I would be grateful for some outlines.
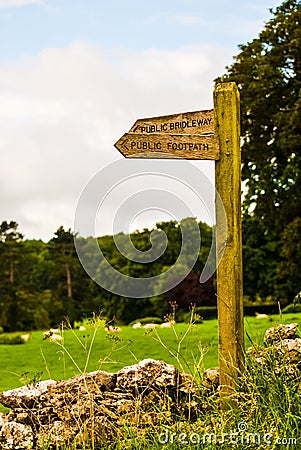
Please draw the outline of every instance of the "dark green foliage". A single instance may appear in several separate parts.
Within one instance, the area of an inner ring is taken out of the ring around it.
[[[164,321],[159,317],[145,317],[141,318],[137,317],[138,318],[130,323],[129,322],[129,326],[131,326],[136,323],[140,322],[143,326],[143,324],[152,323],[156,324],[160,324]]]
[[[245,210],[253,206],[255,216],[261,219],[268,228],[277,233],[283,229],[283,224],[289,223],[296,215],[301,215],[300,186],[301,155],[300,150],[301,118],[301,97],[300,93],[301,73],[300,55],[301,43],[300,23],[301,19],[301,3],[297,0],[287,0],[279,7],[258,37],[251,42],[240,46],[241,51],[235,58],[235,62],[228,70],[228,74],[223,77],[224,80],[234,81],[238,84],[241,95],[241,117],[243,144],[242,148],[243,176],[247,183],[248,190],[244,204]]]
[[[203,285],[199,284],[199,275],[204,266],[210,250],[212,237],[212,228],[200,221],[199,226],[202,242],[199,257],[191,273],[181,282],[168,292],[150,298],[132,299],[123,298],[102,289],[93,282],[92,288],[94,299],[98,299],[99,306],[109,320],[113,319],[120,323],[130,323],[138,317],[158,316],[162,318],[170,312],[170,302],[175,301],[181,307],[187,310],[192,303],[201,304],[215,304],[215,294],[212,279]],[[115,245],[113,236],[105,236],[97,239],[102,252],[110,264],[120,272],[132,277],[152,277],[168,270],[177,260],[181,247],[181,231],[180,224],[174,221],[157,223],[154,230],[145,229],[131,234],[130,238],[134,246],[142,251],[148,251],[151,247],[150,235],[152,232],[152,241],[158,239],[158,250],[163,241],[158,236],[162,231],[166,234],[168,242],[165,252],[153,262],[149,263],[133,262],[121,255]],[[131,258],[131,249],[126,235],[121,233],[115,237],[123,247],[125,253]],[[181,225],[188,230],[193,227],[194,217],[181,220]],[[104,264],[100,263],[97,270],[102,274],[105,269]],[[93,267],[93,258],[98,256],[90,254],[91,267]],[[175,279],[168,280],[163,283],[173,282]],[[191,253],[187,250],[188,260]],[[158,284],[158,288],[163,287]]]
[[[283,297],[285,291],[290,301],[293,301],[296,294],[300,291],[301,281],[300,265],[301,257],[301,217],[296,217],[285,227],[281,235],[281,253],[280,251],[281,261],[277,269],[277,282],[278,288]]]
[[[192,319],[192,317],[195,323],[202,323],[204,319],[205,320],[218,318],[217,317],[217,306],[204,306],[200,307],[197,307],[193,309],[193,317],[192,316],[192,312],[186,312],[183,316],[183,320],[185,323],[189,323]]]
[[[202,288],[206,285],[200,285],[198,280],[200,272],[204,266],[211,246],[212,230],[208,225],[199,223],[202,239],[202,245],[199,256],[194,268],[195,273],[190,275],[177,287],[172,290],[171,294],[175,299],[166,295],[150,298],[129,298],[121,297],[102,288],[89,277],[79,262],[75,249],[74,241],[75,235],[70,229],[66,231],[62,226],[54,233],[54,237],[47,243],[37,240],[25,240],[17,230],[18,226],[15,222],[3,222],[0,243],[0,325],[7,331],[30,329],[45,329],[58,326],[67,317],[72,323],[99,311],[110,321],[123,324],[128,323],[140,317],[161,317],[161,322],[169,311],[169,301],[178,300],[180,306],[188,309],[191,303],[215,301],[214,289],[208,292]],[[159,222],[154,230],[145,229],[128,235],[121,233],[114,237],[123,245],[127,257],[121,255],[112,236],[105,236],[98,238],[99,246],[110,265],[120,272],[132,277],[145,278],[160,274],[174,264],[181,248],[181,232],[178,222]],[[129,237],[134,246],[142,252],[150,249],[152,244],[156,241],[155,250],[159,250],[162,243],[161,235],[164,231],[168,239],[168,248],[156,261],[148,263],[132,262]],[[95,272],[102,271],[103,267],[91,238],[77,238],[77,246],[81,246],[89,256],[88,260]],[[182,221],[188,229],[196,219],[188,218]],[[9,260],[11,254],[13,258],[13,265]],[[183,297],[183,290],[189,293]],[[13,266],[13,274],[9,271]],[[149,237],[152,233],[152,243]]]
[[[227,73],[217,81],[235,81],[239,87],[241,102],[242,172],[247,190],[243,201],[244,277],[244,288],[247,294],[253,296],[259,295],[263,298],[272,294],[277,301],[291,301],[300,289],[300,275],[297,270],[300,260],[298,245],[300,238],[298,221],[301,217],[301,83],[301,4],[299,0],[286,0],[272,12],[272,17],[256,39],[240,46],[240,52],[231,66],[227,68]],[[294,241],[296,248],[291,245]]]
[[[22,245],[23,235],[18,230],[18,224],[13,221],[3,221],[0,225],[0,270],[2,274],[2,278],[0,284],[0,305],[1,309],[0,322],[1,326],[5,324],[10,331],[18,329],[18,325],[20,313],[18,294],[18,286],[22,283],[27,281],[21,277],[21,273],[18,269],[24,260],[23,246]]]
[[[283,308],[282,312],[285,313],[301,313],[301,304],[290,304]]]
[[[264,299],[270,296],[276,297],[278,293],[275,279],[279,264],[281,247],[279,241],[272,239],[270,233],[267,232],[261,220],[252,215],[245,214],[243,218],[243,268],[244,294],[250,297],[253,302],[258,295]]]
[[[0,334],[0,345],[13,345],[24,344],[25,341],[22,338],[20,334],[12,333],[2,333],[4,334]]]

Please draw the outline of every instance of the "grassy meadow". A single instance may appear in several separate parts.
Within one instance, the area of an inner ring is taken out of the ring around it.
[[[297,450],[301,448],[300,428],[301,418],[301,398],[297,383],[287,376],[285,369],[278,373],[265,370],[259,365],[247,360],[245,371],[238,381],[238,388],[233,406],[224,410],[220,410],[218,396],[207,400],[206,413],[202,410],[204,399],[200,393],[199,404],[199,415],[194,422],[181,417],[173,423],[168,422],[162,426],[150,425],[142,430],[129,423],[116,427],[113,441],[103,440],[100,446],[94,442],[94,430],[90,430],[91,438],[57,447],[56,450],[173,450],[181,448],[194,449],[201,448],[227,450],[234,448],[238,450],[253,450],[278,449]],[[59,342],[45,341],[43,331],[32,332],[30,340],[23,344],[15,345],[0,345],[0,389],[5,390],[42,379],[65,379],[79,373],[99,369],[114,372],[127,365],[133,364],[145,358],[161,359],[197,376],[201,375],[205,368],[217,366],[217,320],[207,320],[199,324],[178,323],[172,328],[148,330],[122,326],[122,332],[117,334],[106,334],[103,321],[96,319],[83,331],[64,328],[62,332],[63,340]],[[280,323],[300,323],[301,313],[273,316],[260,320],[253,317],[245,317],[245,345],[247,349],[252,343],[262,344],[265,330]],[[210,442],[196,444],[195,438],[204,439],[210,436]],[[236,442],[229,441],[232,432]],[[44,450],[50,450],[46,443]]]
[[[124,326],[121,333],[109,334],[105,331],[103,321],[96,319],[91,321],[85,331],[75,330],[65,327],[62,334],[63,340],[59,342],[52,342],[44,339],[43,331],[35,331],[31,333],[30,340],[24,344],[14,345],[0,345],[0,391],[11,389],[39,379],[66,379],[78,373],[100,369],[112,372],[116,372],[125,366],[133,364],[145,358],[161,359],[195,375],[201,375],[206,368],[218,366],[217,350],[218,340],[217,334],[218,330],[217,320],[205,320],[199,324],[192,324],[178,323],[172,328],[148,330]],[[253,317],[245,317],[245,347],[249,347],[253,342],[262,343],[265,330],[270,327],[282,323],[300,322],[301,313],[272,316],[266,319],[257,319]]]

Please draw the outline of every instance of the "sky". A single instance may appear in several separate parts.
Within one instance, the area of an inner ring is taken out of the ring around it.
[[[84,215],[85,208],[79,205],[79,200],[96,178],[99,190],[106,189],[104,202],[100,201],[95,214],[95,234],[100,235],[152,226],[156,221],[182,218],[178,207],[175,213],[157,200],[148,204],[140,197],[132,217],[118,216],[118,212],[127,210],[126,202],[134,199],[137,192],[149,191],[144,198],[151,198],[150,189],[173,192],[175,201],[179,198],[199,220],[210,222],[210,207],[202,205],[187,181],[181,178],[181,161],[177,168],[178,174],[176,178],[168,173],[171,161],[162,160],[149,176],[141,176],[141,165],[131,162],[130,176],[123,180],[123,173],[127,173],[129,160],[125,160],[113,145],[133,124],[137,119],[213,108],[214,79],[223,74],[239,52],[238,46],[254,40],[272,15],[268,9],[278,7],[281,2],[272,0],[154,0],[147,2],[132,0],[0,0],[0,220],[15,220],[26,239],[50,240],[61,225],[85,236],[85,227],[75,230],[77,211]],[[214,163],[206,161],[189,162],[208,177],[208,183],[214,184]],[[109,182],[117,172],[118,182]],[[149,160],[144,160],[143,172]],[[159,166],[167,173],[160,174]]]

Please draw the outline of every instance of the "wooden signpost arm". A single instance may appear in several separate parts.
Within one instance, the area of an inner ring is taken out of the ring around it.
[[[221,395],[226,397],[235,387],[235,379],[243,367],[243,348],[244,338],[243,315],[242,284],[241,194],[241,173],[239,93],[235,83],[218,83],[214,92],[215,132],[219,139],[220,159],[215,164],[216,189],[220,197],[216,202],[216,237],[217,259],[219,263],[217,270],[217,289],[219,333],[219,360]],[[223,223],[222,206],[226,212],[227,224]],[[219,255],[224,252],[220,262]]]

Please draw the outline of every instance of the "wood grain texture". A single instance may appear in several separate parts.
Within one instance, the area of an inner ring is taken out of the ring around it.
[[[180,134],[209,134],[214,132],[214,116],[213,109],[209,110],[180,113],[171,115],[154,117],[150,118],[138,119],[128,132],[132,133],[150,134],[155,133]]]
[[[242,239],[241,216],[241,167],[239,93],[235,83],[219,83],[214,92],[214,103],[216,134],[219,140],[220,158],[216,163],[216,188],[222,203],[216,201],[216,238],[217,260],[220,259],[217,271],[217,288],[219,335],[219,359],[221,395],[226,396],[235,386],[235,380],[239,372],[243,369],[244,361],[243,357],[244,341],[243,309],[242,290]],[[226,212],[227,223],[223,222],[223,216],[222,206]]]
[[[184,134],[160,134],[126,133],[115,143],[115,147],[126,157],[137,158],[149,158],[190,159],[199,160],[203,159],[210,160],[217,160],[219,157],[219,148],[217,138],[213,135],[202,135],[194,134],[190,135]]]

